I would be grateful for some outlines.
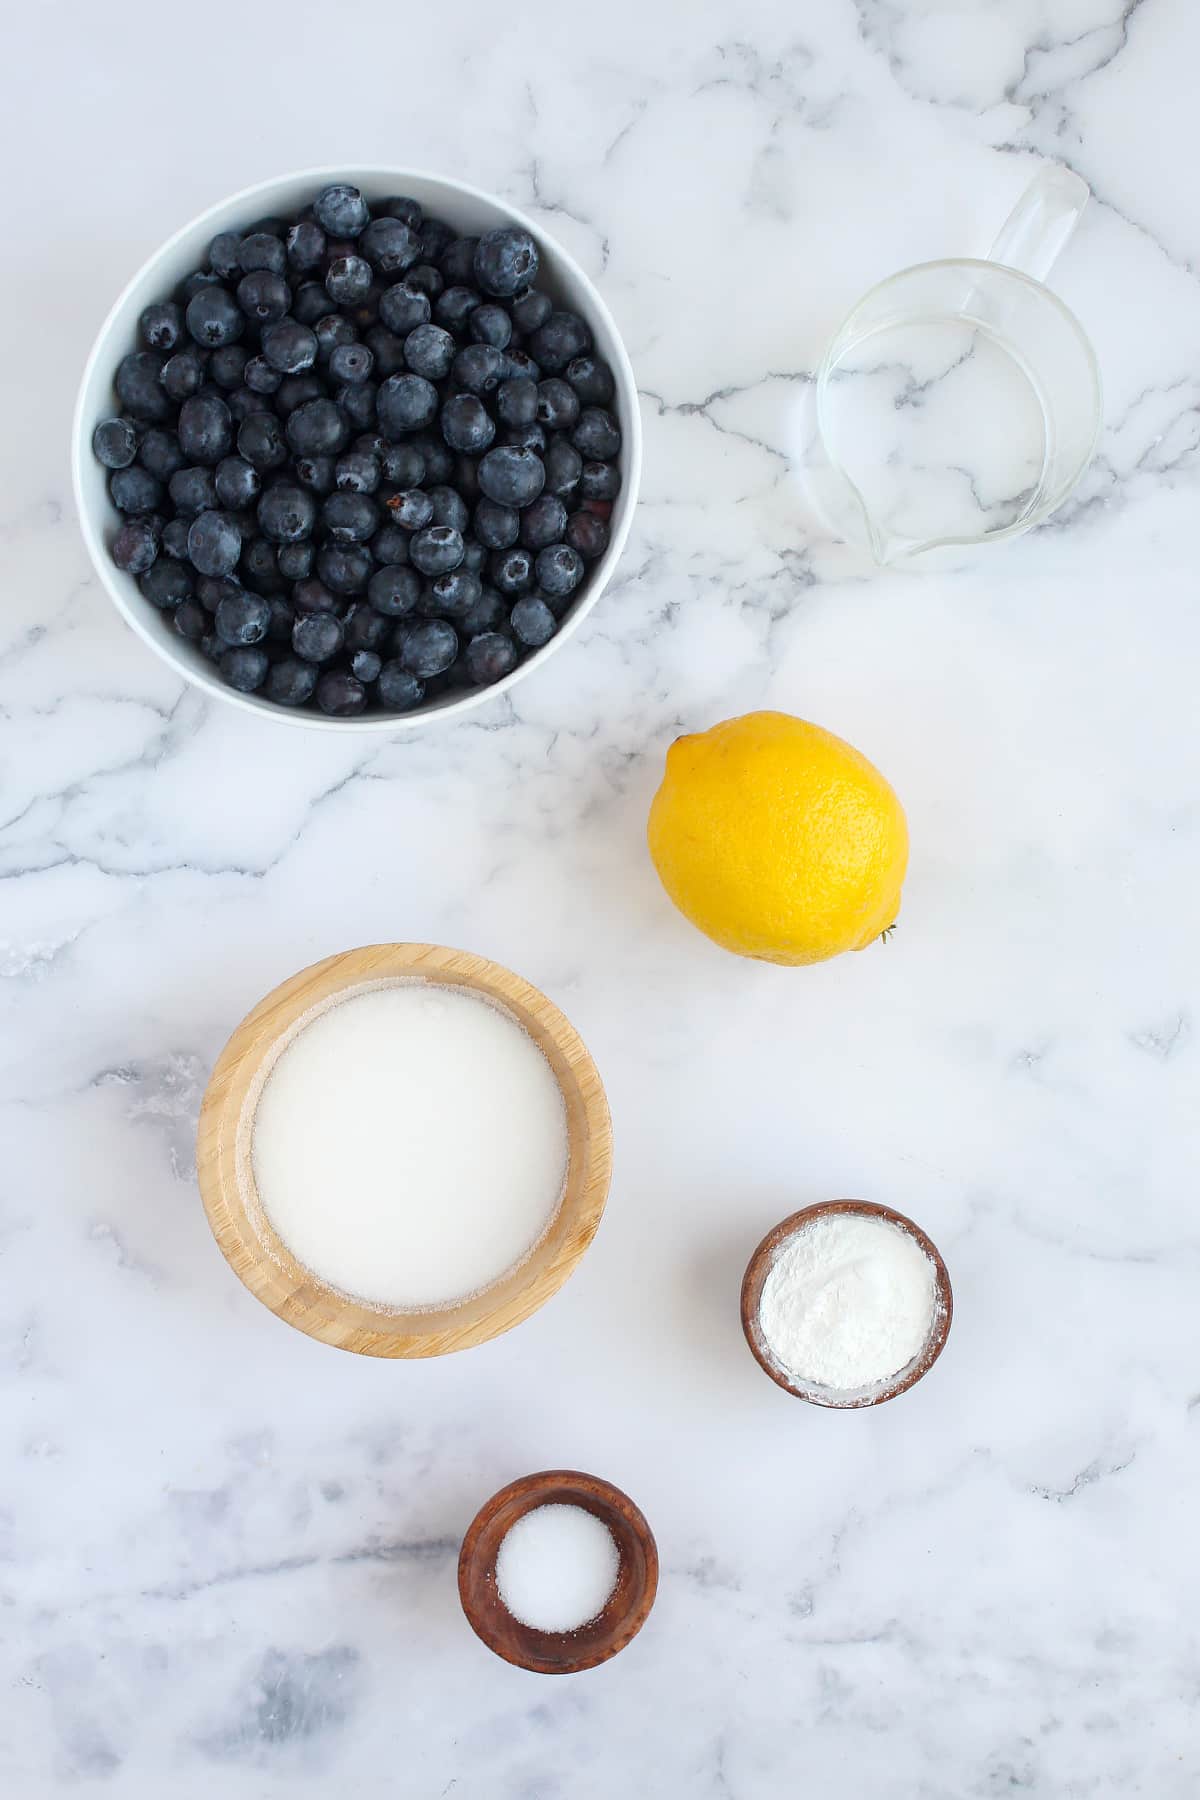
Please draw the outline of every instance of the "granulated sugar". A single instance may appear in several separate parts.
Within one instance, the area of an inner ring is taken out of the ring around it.
[[[374,1305],[414,1308],[444,1305],[492,1284],[526,1256],[545,1232],[561,1200],[567,1160],[566,1108],[547,1059],[514,1020],[465,989],[402,982],[353,995],[314,1018],[284,1051],[266,1081],[254,1115],[252,1149],[254,1179],[263,1210],[295,1257],[331,1286]]]
[[[585,1508],[569,1503],[551,1503],[534,1509],[520,1517],[502,1540],[496,1562],[497,1593],[512,1616],[531,1628],[552,1632],[572,1632],[600,1614],[615,1587],[619,1570],[619,1553],[614,1538],[603,1521]]]
[[[845,1391],[874,1387],[898,1373],[925,1347],[933,1324],[937,1302],[934,1265],[911,1234],[883,1218],[856,1214],[825,1214],[816,1216],[783,1245],[764,1282],[759,1311],[761,1331],[774,1360],[793,1381]]]

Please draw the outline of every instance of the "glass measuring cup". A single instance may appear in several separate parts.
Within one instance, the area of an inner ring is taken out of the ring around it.
[[[815,385],[819,450],[813,492],[838,536],[865,549],[878,565],[918,561],[941,549],[994,542],[1026,531],[1052,513],[1075,487],[1094,453],[1101,422],[1101,386],[1095,355],[1077,319],[1043,283],[1083,211],[1090,191],[1078,175],[1051,163],[1040,172],[1011,213],[986,258],[929,262],[898,272],[869,291],[845,319],[827,348]]]

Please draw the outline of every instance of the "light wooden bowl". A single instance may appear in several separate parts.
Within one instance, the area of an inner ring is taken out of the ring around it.
[[[358,1353],[389,1357],[433,1356],[473,1347],[513,1327],[541,1307],[568,1278],[597,1231],[611,1175],[611,1122],[601,1079],[582,1041],[561,1012],[537,989],[507,969],[467,952],[423,944],[385,944],[340,953],[303,970],[269,993],[238,1026],[215,1064],[198,1121],[197,1172],[204,1208],[220,1250],[243,1283],[281,1319],[323,1342]],[[564,1097],[568,1137],[568,1163],[563,1198],[549,1229],[525,1261],[495,1285],[452,1306],[415,1311],[389,1310],[361,1303],[324,1284],[298,1261],[277,1236],[257,1199],[251,1163],[252,1117],[267,1074],[305,1016],[362,988],[413,978],[471,989],[508,1012],[545,1055]]]
[[[551,1470],[525,1476],[496,1493],[480,1509],[462,1541],[458,1570],[460,1601],[471,1628],[496,1655],[517,1666],[543,1674],[576,1673],[596,1666],[621,1652],[643,1627],[655,1600],[658,1577],[658,1554],[654,1536],[642,1512],[623,1491],[598,1477],[572,1470]],[[496,1561],[503,1538],[521,1516],[543,1505],[564,1503],[578,1505],[601,1519],[611,1532],[619,1553],[618,1576],[611,1596],[598,1616],[572,1632],[545,1632],[519,1622],[504,1606],[496,1585]]]

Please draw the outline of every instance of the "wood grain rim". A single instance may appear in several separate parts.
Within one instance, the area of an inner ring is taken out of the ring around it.
[[[476,1634],[497,1656],[518,1667],[542,1674],[577,1673],[597,1666],[624,1650],[645,1624],[656,1598],[659,1568],[657,1545],[646,1518],[628,1495],[604,1479],[574,1470],[549,1470],[527,1475],[506,1486],[484,1503],[463,1538],[458,1565],[459,1596],[465,1616]],[[541,1506],[562,1503],[581,1506],[605,1522],[616,1542],[620,1559],[616,1586],[600,1615],[572,1633],[545,1632],[522,1624],[511,1615],[500,1599],[495,1580],[496,1560],[503,1538],[521,1516]]]
[[[945,1346],[953,1316],[953,1294],[949,1274],[939,1250],[922,1228],[900,1212],[880,1204],[852,1198],[815,1203],[790,1215],[768,1232],[751,1256],[743,1278],[740,1301],[742,1327],[749,1348],[762,1369],[781,1388],[798,1399],[831,1409],[848,1410],[877,1405],[905,1393],[930,1370]],[[849,1215],[883,1219],[908,1233],[931,1260],[935,1274],[936,1306],[930,1333],[920,1354],[887,1383],[842,1398],[836,1390],[794,1382],[774,1360],[761,1329],[759,1315],[764,1282],[780,1250],[796,1232],[820,1216]]]
[[[332,956],[295,974],[264,997],[238,1026],[217,1059],[201,1105],[196,1169],[205,1212],[221,1252],[244,1285],[277,1316],[313,1338],[351,1352],[386,1357],[425,1357],[471,1348],[507,1331],[539,1309],[566,1281],[596,1234],[611,1181],[612,1143],[610,1114],[600,1076],[577,1031],[546,996],[514,972],[471,953],[436,945],[398,943],[362,947]],[[308,1017],[358,990],[413,978],[471,990],[507,1012],[542,1050],[558,1083],[566,1109],[568,1157],[563,1197],[549,1228],[527,1259],[500,1281],[454,1305],[436,1309],[390,1310],[364,1304],[323,1283],[295,1259],[274,1231],[257,1201],[250,1164],[251,1111],[271,1065]]]

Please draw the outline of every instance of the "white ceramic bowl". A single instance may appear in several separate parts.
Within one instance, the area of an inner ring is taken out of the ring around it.
[[[279,722],[331,731],[390,732],[457,717],[487,702],[539,668],[567,641],[599,598],[617,564],[628,535],[640,479],[642,444],[636,385],[632,367],[608,309],[583,271],[539,223],[480,190],[447,178],[411,170],[375,166],[337,165],[288,175],[253,186],[216,205],[177,232],[144,264],[116,301],[100,331],[85,367],[74,418],[72,454],[73,481],[84,540],[101,581],[126,621],[179,675],[221,700]],[[516,223],[533,233],[542,255],[538,286],[587,320],[598,352],[611,366],[617,384],[614,405],[623,433],[621,493],[614,504],[608,549],[589,569],[582,590],[553,639],[492,687],[441,696],[413,713],[334,718],[306,709],[290,709],[226,686],[197,648],[174,632],[169,620],[140,594],[136,581],[113,565],[107,545],[120,520],[107,494],[106,472],[91,454],[94,424],[118,410],[112,384],[117,363],[135,346],[137,318],[147,303],[167,296],[192,269],[205,265],[207,248],[214,235],[270,215],[288,216],[307,204],[324,185],[339,180],[354,182],[370,201],[404,193],[463,233],[477,234],[501,224]]]

